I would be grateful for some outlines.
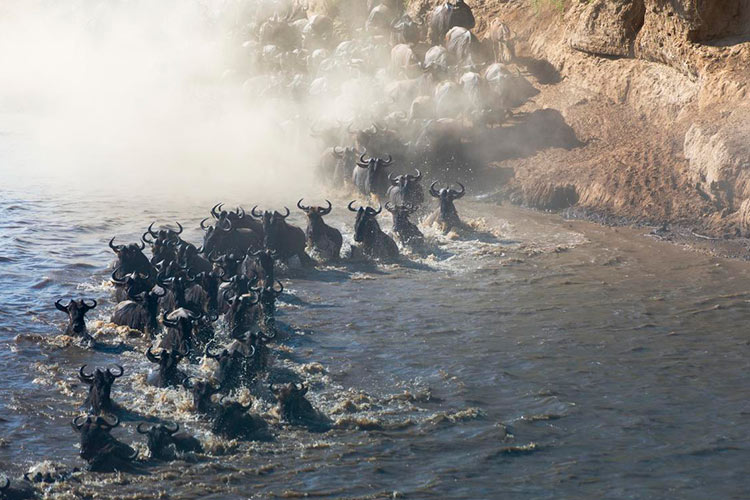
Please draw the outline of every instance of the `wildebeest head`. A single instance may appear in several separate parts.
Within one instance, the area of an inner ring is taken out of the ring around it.
[[[385,207],[392,214],[393,220],[393,233],[397,235],[404,244],[414,245],[419,246],[424,243],[424,236],[416,225],[409,220],[409,216],[415,212],[417,208],[411,204],[399,205],[391,205],[389,201]]]
[[[465,192],[465,187],[460,183],[457,184],[462,188],[460,192],[449,187],[443,188],[438,191],[435,188],[437,181],[436,181],[431,184],[429,192],[434,197],[439,199],[440,205],[440,215],[441,219],[446,220],[455,217],[457,218],[457,212],[453,203],[454,201],[464,196]]]
[[[367,183],[370,193],[384,195],[387,189],[387,181],[386,168],[390,166],[392,162],[392,157],[388,154],[388,159],[384,160],[380,158],[375,158],[365,159],[365,153],[362,153],[357,163],[357,167],[367,169]]]
[[[220,404],[217,408],[214,420],[212,426],[212,432],[223,436],[230,439],[239,438],[244,438],[256,440],[268,440],[272,439],[272,435],[268,432],[267,425],[263,419],[249,414],[248,411],[251,407],[251,404],[245,405],[235,401],[224,401],[225,397],[222,397]]]
[[[205,316],[201,313],[196,313],[191,310],[183,308],[180,308],[168,314],[165,311],[162,315],[162,322],[164,326],[170,329],[162,340],[161,347],[165,349],[171,349],[186,353],[191,350],[193,343],[193,324]]]
[[[275,285],[264,286],[250,289],[258,295],[258,304],[260,308],[262,324],[268,328],[267,335],[270,339],[275,335],[274,331],[275,323],[275,306],[276,300],[283,292],[284,288],[280,281],[276,280]]]
[[[224,249],[227,239],[231,234],[233,229],[231,221],[225,218],[220,220],[213,226],[206,226],[205,222],[208,218],[202,220],[200,224],[202,229],[205,231],[203,246],[202,246],[204,254],[209,255],[214,252],[218,252],[221,253]]]
[[[358,155],[357,150],[353,147],[348,147],[340,148],[336,145],[333,149],[333,153],[335,157],[342,161],[346,165],[350,165],[353,167],[356,162]]]
[[[109,247],[114,251],[118,258],[116,267],[120,268],[122,273],[127,274],[134,272],[140,272],[146,274],[150,272],[151,268],[151,264],[149,260],[143,252],[145,245],[142,241],[140,245],[135,243],[127,245],[114,245],[115,236],[109,241]]]
[[[79,371],[79,379],[89,386],[89,392],[85,404],[93,414],[98,415],[102,413],[114,413],[116,407],[111,398],[111,392],[112,386],[115,380],[123,375],[124,371],[123,367],[119,365],[114,365],[116,371],[114,372],[109,368],[104,369],[96,368],[93,373],[88,374],[85,370],[86,365],[82,365]]]
[[[87,304],[85,299],[79,300],[70,300],[67,306],[62,305],[61,301],[59,300],[55,302],[55,307],[62,312],[66,313],[69,318],[69,323],[66,329],[66,334],[73,334],[88,337],[85,320],[85,314],[90,310],[94,309],[97,304],[96,300],[91,300],[91,305]]]
[[[190,390],[193,397],[193,403],[196,410],[201,413],[209,413],[213,411],[214,407],[211,399],[213,395],[221,391],[222,389],[221,385],[214,387],[210,382],[202,380],[196,381],[190,378],[186,378],[183,382],[183,386],[187,389]]]
[[[264,237],[263,244],[265,248],[278,251],[284,246],[283,238],[286,233],[286,219],[290,214],[289,208],[285,207],[286,214],[282,214],[277,211],[271,212],[266,210],[261,214],[255,212],[257,207],[253,207],[251,213],[253,216],[261,219],[264,233]]]
[[[330,421],[328,418],[316,411],[310,402],[305,398],[309,388],[304,384],[294,384],[290,383],[277,388],[272,385],[271,390],[277,398],[279,405],[279,412],[282,418],[288,422],[295,425],[303,425],[313,430],[324,431],[330,429]]]
[[[156,232],[153,231],[153,226],[156,222],[152,222],[149,226],[146,232],[144,232],[141,238],[143,242],[153,246],[156,244],[165,244],[169,242],[177,242],[180,240],[179,235],[183,233],[183,228],[179,222],[176,223],[179,229],[176,231],[169,228],[165,229],[164,228],[160,229]],[[152,239],[148,239],[150,235]]]
[[[382,205],[377,211],[371,207],[360,207],[356,209],[352,207],[354,201],[351,201],[348,206],[349,210],[357,213],[355,221],[355,228],[354,238],[356,242],[362,242],[367,238],[369,234],[380,228],[375,217],[382,212]]]
[[[224,349],[218,354],[214,354],[210,352],[210,346],[207,345],[204,353],[206,358],[214,359],[218,365],[214,378],[224,387],[233,386],[240,381],[244,363],[246,363],[250,357],[254,356],[255,350],[254,346],[249,345],[250,350],[248,354],[239,349],[228,350]]]
[[[247,265],[246,263],[245,270],[246,274],[250,274],[252,272],[258,280],[266,286],[272,284],[274,280],[274,266],[277,253],[270,249],[265,249],[252,252],[248,252],[246,259]]]
[[[139,423],[137,427],[137,433],[147,435],[147,444],[152,458],[164,460],[170,460],[174,458],[174,451],[172,448],[174,441],[173,435],[179,431],[179,424],[175,423],[171,426],[163,424],[158,425],[154,425],[147,429],[143,428],[143,423]]]
[[[297,202],[297,207],[305,213],[311,225],[314,227],[323,223],[322,217],[330,214],[332,209],[332,205],[330,201],[326,200],[328,207],[314,206],[306,206],[302,205],[303,198]]]
[[[147,359],[153,363],[158,364],[159,368],[158,374],[155,382],[155,386],[162,387],[176,386],[181,384],[186,376],[178,369],[178,365],[181,360],[189,354],[188,352],[179,351],[174,349],[168,350],[164,349],[156,355],[152,351],[151,345],[146,352]]]
[[[110,434],[111,430],[119,425],[119,419],[114,417],[110,420],[100,416],[89,416],[77,416],[70,425],[80,434],[80,456],[89,463],[90,470],[97,472],[133,471],[132,461],[136,459],[138,452],[129,446],[117,440]]]
[[[122,272],[122,268],[118,267],[113,270],[111,276],[111,280],[114,285],[121,290],[120,298],[137,295],[143,292],[150,290],[153,285],[152,279],[152,274],[150,270],[146,274],[138,272],[134,272],[123,275],[119,274]]]

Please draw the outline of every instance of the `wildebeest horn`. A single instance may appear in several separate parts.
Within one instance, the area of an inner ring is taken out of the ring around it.
[[[210,351],[210,343],[208,346],[207,344],[204,350],[204,357],[217,360],[219,359],[219,355],[212,354]]]
[[[149,431],[147,430],[144,431],[141,427],[145,424],[142,422],[137,425],[136,429],[139,434],[148,434]]]
[[[71,421],[71,425],[77,430],[79,430],[83,427],[83,422],[79,423],[79,419],[84,419],[84,420],[89,417],[82,415],[80,415],[76,417]]]
[[[392,213],[394,212],[394,208],[392,206],[390,202],[386,202],[385,206],[386,210],[387,210]]]
[[[120,284],[124,284],[127,280],[124,278],[117,278],[116,276],[117,272],[120,268],[119,267],[112,271],[111,280],[115,283]]]
[[[320,211],[320,215],[328,215],[332,210],[332,203],[328,200],[326,200],[328,207]]]
[[[90,383],[93,379],[93,373],[91,374],[87,374],[85,373],[85,369],[87,365],[82,365],[79,370],[79,378],[82,382],[86,383]]]
[[[158,287],[161,291],[161,293],[156,292],[152,289],[149,293],[158,298],[164,297],[166,294],[167,293],[165,289],[160,286]]]
[[[148,245],[152,245],[154,244],[154,240],[150,240],[146,237],[149,235],[149,232],[147,231],[142,234],[141,239],[144,242],[150,244]]]
[[[366,210],[368,212],[372,215],[377,215],[381,213],[382,211],[382,205],[379,205],[379,209],[377,211],[374,209],[370,207],[367,207]]]
[[[217,203],[217,204],[213,206],[211,210],[211,214],[215,219],[219,219],[220,214],[216,212],[219,210],[222,203]]]
[[[303,200],[303,198],[301,198],[297,203],[297,207],[302,210],[305,211],[309,210],[309,207],[307,207],[301,204]]]
[[[184,230],[180,223],[177,220],[176,223],[179,229],[179,231],[172,231],[177,235],[178,235],[182,234],[183,230]]]
[[[232,229],[232,221],[227,218],[225,218],[223,222],[225,223],[227,227],[226,228],[220,227],[217,223],[217,228],[218,228],[222,231],[226,232],[230,232]]]
[[[113,245],[113,243],[115,239],[113,236],[109,243],[109,247],[116,253],[118,253],[122,250],[124,246],[122,245]]]
[[[288,207],[285,206],[284,208],[286,212],[286,215],[282,215],[280,214],[284,219],[288,217],[290,215],[290,211],[289,211]]]
[[[389,180],[393,186],[397,186],[398,184],[398,177],[394,178],[393,179],[393,174],[390,172],[389,171],[388,178]]]
[[[359,160],[357,163],[358,166],[365,168],[369,166],[369,160],[365,161],[364,159],[366,152],[363,152],[360,156]]]
[[[206,231],[210,228],[208,228],[204,225],[206,220],[208,220],[208,216],[207,218],[204,218],[200,223],[200,227],[205,231]]]
[[[205,315],[201,312],[202,313],[196,313],[193,311],[189,309],[187,309],[188,313],[188,315],[191,319],[196,320],[202,319],[204,316]]]
[[[353,212],[358,212],[358,209],[352,208],[352,206],[355,202],[355,200],[352,200],[348,205],[348,209]]]
[[[334,155],[339,158],[343,158],[344,153],[344,149],[338,147],[340,146],[334,146],[333,151]],[[340,152],[339,153],[339,148],[340,150]]]
[[[120,377],[124,374],[124,370],[122,366],[117,364],[112,365],[120,371],[116,374],[115,374],[109,369],[111,368],[107,368],[107,372],[115,378],[119,378]]]
[[[177,321],[173,320],[169,320],[167,317],[168,313],[167,312],[163,312],[162,318],[162,322],[165,326],[174,328],[178,325]]]
[[[414,178],[415,181],[417,181],[421,180],[422,176],[421,171],[419,169],[415,169],[417,174]]]
[[[432,196],[437,198],[440,196],[439,194],[435,189],[435,185],[438,184],[438,181],[435,181],[430,185],[429,192]]]
[[[240,207],[237,207],[236,213],[239,219],[243,219],[244,218],[246,214],[244,208]]]
[[[89,310],[96,308],[97,304],[97,302],[95,299],[91,299],[91,301],[93,304],[94,305],[89,305],[84,301],[87,299],[82,299],[81,301],[84,306]]]
[[[275,284],[278,285],[278,289],[272,287],[272,290],[278,295],[280,295],[282,293],[283,293],[284,288],[282,283],[278,280],[276,280]]]
[[[190,390],[194,387],[195,383],[194,384],[193,378],[188,376],[183,379],[182,383],[183,387],[189,390]]]
[[[382,164],[388,166],[386,165],[390,165],[392,162],[392,157],[389,153],[388,155],[388,160],[381,160]]]
[[[173,428],[170,428],[167,424],[163,424],[165,428],[170,434],[174,434],[179,431],[180,427],[178,422],[172,422]]]
[[[349,123],[347,126],[347,132],[350,134],[355,134],[356,132],[357,131],[352,129],[353,125],[353,123]]]
[[[154,233],[152,228],[155,223],[155,221],[148,226],[147,233],[151,235],[153,237],[158,237],[158,234]],[[145,232],[144,234],[146,234]]]
[[[163,350],[158,357],[152,352],[152,347],[154,346],[149,346],[146,353],[146,356],[149,361],[153,363],[159,363],[161,358],[163,354]]]
[[[111,429],[119,426],[120,422],[119,418],[115,415],[111,415],[114,423],[110,423],[104,416],[97,416],[96,423],[101,426]]]
[[[68,307],[62,305],[60,302],[61,299],[58,299],[55,303],[56,308],[61,311],[66,313],[66,315],[69,311],[68,312]]]
[[[139,246],[140,250],[144,250],[145,248],[145,244],[146,246],[145,242],[141,241]]]
[[[464,196],[465,192],[465,188],[461,183],[457,182],[457,184],[461,187],[461,191],[459,192],[454,191],[454,196],[457,200],[458,199]]]
[[[262,216],[262,214],[256,214],[257,205],[256,205],[252,208],[251,213],[251,215],[256,218],[261,218]]]

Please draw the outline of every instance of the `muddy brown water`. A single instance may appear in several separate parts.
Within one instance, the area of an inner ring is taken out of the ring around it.
[[[82,468],[70,424],[86,394],[75,376],[79,365],[120,362],[127,373],[115,383],[114,398],[136,414],[176,420],[202,440],[208,453],[176,462],[150,465],[146,476],[80,473],[73,480],[43,487],[49,497],[152,498],[293,498],[305,496],[343,498],[747,498],[750,437],[749,357],[750,269],[747,264],[705,256],[643,236],[643,230],[611,229],[466,198],[456,204],[471,228],[445,237],[428,227],[429,255],[409,255],[395,266],[349,262],[312,271],[285,269],[279,319],[289,337],[275,345],[274,376],[298,375],[309,382],[312,403],[336,421],[336,429],[320,435],[276,424],[268,395],[253,397],[254,409],[272,423],[278,438],[270,444],[228,442],[214,437],[192,411],[185,389],[153,389],[144,383],[150,365],[142,354],[148,344],[141,339],[121,336],[105,323],[113,307],[107,268],[113,257],[105,242],[112,236],[133,241],[152,220],[184,222],[187,240],[200,241],[199,222],[216,197],[179,203],[156,198],[124,199],[22,185],[0,192],[0,453],[0,470],[14,477],[26,471]],[[103,345],[128,345],[134,350],[101,352],[84,349],[61,335],[64,319],[52,304],[56,298],[93,297],[101,304],[89,316],[89,326]],[[329,220],[351,241],[352,216],[339,196]],[[129,420],[114,433],[125,442],[144,443]],[[198,376],[205,367],[192,365],[190,371]],[[252,203],[239,197],[228,202]]]

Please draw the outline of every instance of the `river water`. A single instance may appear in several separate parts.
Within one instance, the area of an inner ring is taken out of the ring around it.
[[[211,192],[178,201],[130,193],[126,195],[11,181],[0,193],[0,470],[14,477],[28,470],[82,467],[70,422],[86,395],[75,374],[82,364],[121,363],[127,372],[115,383],[114,398],[133,412],[176,420],[202,440],[208,453],[183,461],[152,466],[145,476],[80,474],[73,480],[44,487],[50,497],[149,498],[293,498],[305,496],[344,498],[748,498],[750,451],[750,350],[746,322],[750,310],[749,265],[703,255],[643,236],[643,230],[607,228],[491,203],[477,185],[456,206],[470,228],[446,237],[427,227],[430,252],[427,256],[410,255],[394,266],[351,263],[309,271],[285,269],[279,319],[289,337],[274,346],[274,372],[293,371],[309,381],[311,402],[336,421],[335,429],[320,435],[276,424],[277,441],[264,444],[229,442],[215,438],[193,412],[185,389],[156,389],[146,385],[145,340],[121,337],[106,322],[113,307],[107,269],[113,256],[106,243],[115,234],[121,242],[134,241],[151,221],[184,223],[186,240],[200,242],[199,222],[220,196]],[[132,346],[133,350],[91,351],[61,335],[65,317],[52,306],[56,298],[93,297],[100,305],[89,314],[89,326],[102,344]],[[351,242],[353,215],[345,209],[346,197],[336,195],[330,221]],[[133,422],[125,422],[113,432],[124,441],[144,443]],[[253,409],[273,422],[272,401],[257,397]],[[223,201],[251,207],[257,200],[224,196]],[[295,195],[276,204],[294,206]],[[293,211],[292,220],[302,225],[301,213]],[[380,224],[391,226],[385,211]]]

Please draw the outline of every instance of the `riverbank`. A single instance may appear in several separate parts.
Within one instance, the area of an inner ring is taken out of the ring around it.
[[[500,151],[492,165],[509,173],[510,180],[502,187],[503,196],[515,204],[556,211],[572,207],[592,220],[616,220],[641,225],[680,227],[669,238],[726,256],[748,258],[746,237],[750,236],[750,181],[750,147],[745,139],[750,122],[747,88],[750,81],[750,46],[747,23],[741,21],[750,15],[746,1],[730,8],[706,7],[690,1],[680,13],[658,1],[625,2],[614,8],[601,1],[571,4],[546,1],[526,2],[472,1],[477,21],[476,33],[482,39],[493,20],[500,19],[512,29],[517,57],[515,65],[540,93],[524,105],[505,126],[509,137],[523,137],[523,148],[514,140],[510,149]],[[434,1],[410,4],[414,12],[426,11]]]

